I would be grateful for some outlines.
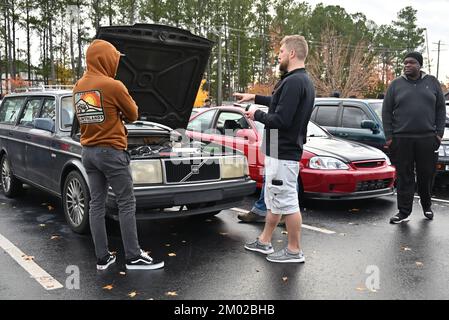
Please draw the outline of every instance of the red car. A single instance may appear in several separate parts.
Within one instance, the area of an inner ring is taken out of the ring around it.
[[[336,138],[331,135],[324,129],[312,122],[309,122],[307,142],[304,146],[304,150],[300,163],[300,177],[302,181],[304,195],[308,198],[333,199],[356,199],[369,198],[392,194],[395,175],[395,169],[386,155],[380,150],[363,144]],[[186,133],[188,137],[205,142],[212,142],[228,146],[241,151],[247,156],[250,175],[257,183],[257,187],[261,188],[263,183],[264,167],[264,156],[260,149],[263,135],[263,124],[246,118],[244,114],[244,109],[240,107],[224,106],[207,109],[197,114],[190,119]],[[261,107],[263,111],[267,112],[269,108]]]

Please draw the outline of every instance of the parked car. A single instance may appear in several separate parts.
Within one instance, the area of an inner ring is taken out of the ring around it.
[[[449,184],[449,100],[446,100],[446,126],[439,150],[438,150],[437,173],[437,182],[445,184]],[[449,97],[449,93],[446,93],[446,97]]]
[[[239,204],[242,199],[255,191],[256,183],[249,178],[247,162],[244,155],[218,145],[191,144],[189,139],[171,128],[186,128],[197,91],[213,45],[210,41],[180,29],[155,25],[135,25],[100,28],[96,37],[112,42],[119,51],[125,54],[121,59],[116,78],[123,81],[139,107],[139,120],[126,126],[128,132],[128,150],[131,155],[131,167],[137,207],[146,209],[136,215],[137,219],[171,218],[198,215],[212,215]],[[24,183],[37,187],[61,198],[66,219],[73,231],[82,233],[88,231],[89,187],[86,173],[81,161],[81,150],[79,128],[73,109],[72,91],[64,90],[45,90],[10,94],[5,97],[0,107],[0,177],[2,189],[7,197],[15,197]],[[117,219],[114,195],[110,188],[108,196],[108,214]]]
[[[395,175],[395,169],[391,165],[389,158],[380,150],[363,144],[335,138],[311,121],[308,127],[308,135],[300,165],[300,177],[302,181],[305,196],[309,198],[330,199],[358,199],[375,197],[392,194]],[[198,114],[192,119],[187,127],[186,134],[193,139],[205,142],[212,142],[243,151],[248,158],[250,176],[256,181],[259,188],[263,185],[264,165],[264,156],[260,149],[263,133],[263,124],[244,117],[244,107],[223,106],[206,110]],[[267,113],[268,108],[261,109]]]
[[[314,109],[311,116],[311,120],[317,124],[327,129],[329,133],[337,137],[367,144],[388,153],[382,122],[382,104],[383,100],[375,99],[328,98],[316,98]]]

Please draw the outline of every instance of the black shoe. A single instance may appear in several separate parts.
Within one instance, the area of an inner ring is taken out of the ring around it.
[[[265,217],[263,216],[261,216],[251,211],[247,212],[238,214],[238,219],[244,222],[251,223],[264,223],[265,221]]]
[[[410,220],[409,215],[407,215],[403,213],[400,212],[391,218],[390,219],[390,223],[393,224],[398,224],[404,222],[408,222]]]
[[[115,263],[116,259],[116,256],[110,252],[107,255],[101,259],[97,259],[97,270],[106,270],[111,264]]]
[[[164,267],[164,261],[154,261],[147,253],[142,250],[141,251],[140,255],[132,259],[130,259],[126,260],[126,269],[131,270],[152,270],[162,268]]]
[[[424,211],[424,215],[427,219],[432,220],[433,220],[434,214],[432,210],[430,209]]]

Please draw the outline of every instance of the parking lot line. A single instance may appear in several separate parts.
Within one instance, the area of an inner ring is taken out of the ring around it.
[[[314,231],[320,232],[326,234],[334,234],[337,232],[326,229],[312,226],[304,224],[302,224],[302,228],[307,229]],[[246,213],[249,211],[239,208],[231,208],[231,210],[242,213]]]
[[[33,257],[31,257],[25,254],[18,248],[6,238],[0,234],[0,247],[6,252],[24,269],[41,285],[47,290],[52,290],[62,288],[64,287],[56,280],[38,265],[33,261]]]

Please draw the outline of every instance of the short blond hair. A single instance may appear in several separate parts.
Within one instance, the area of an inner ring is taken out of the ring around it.
[[[286,36],[281,40],[280,44],[281,46],[285,44],[286,47],[290,50],[294,50],[296,53],[297,58],[300,60],[305,61],[306,58],[308,54],[308,45],[304,37],[299,35],[288,35],[290,36]]]

